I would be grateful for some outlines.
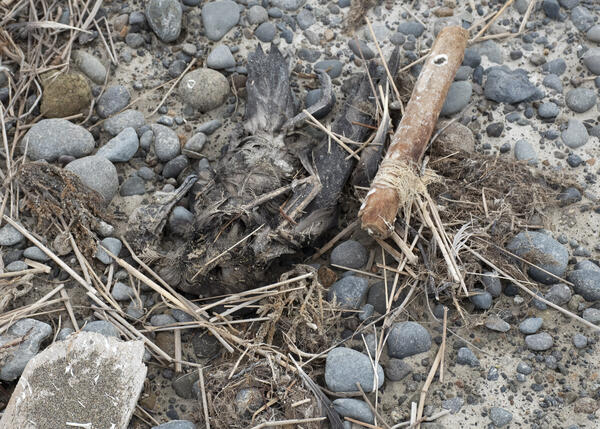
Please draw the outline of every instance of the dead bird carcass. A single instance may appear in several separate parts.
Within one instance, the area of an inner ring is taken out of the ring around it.
[[[308,115],[303,111],[299,115],[290,86],[288,63],[275,46],[266,55],[260,47],[248,57],[247,98],[243,138],[233,138],[208,179],[191,187],[195,218],[194,231],[183,246],[173,246],[160,261],[159,273],[168,282],[184,291],[205,296],[236,292],[258,286],[262,280],[270,280],[266,270],[282,256],[294,254],[310,246],[337,223],[338,199],[357,161],[344,149],[327,137],[316,145],[301,133],[292,132]],[[331,128],[332,132],[355,142],[363,142],[370,133],[368,126],[375,122],[372,85],[384,79],[384,73],[372,62],[353,94],[349,97]],[[153,217],[150,222],[144,221],[144,211],[149,207],[141,207],[132,215],[128,237],[136,242],[138,251],[150,243],[157,244],[165,221]],[[332,91],[329,76],[321,71],[319,78],[323,91],[323,98],[307,112],[316,111],[331,101]],[[162,216],[166,217],[175,200],[165,202]],[[189,185],[189,179],[182,186],[184,193]],[[150,211],[155,214],[162,211],[155,207]],[[179,198],[183,196],[179,190],[175,195]],[[141,236],[155,241],[140,240]]]

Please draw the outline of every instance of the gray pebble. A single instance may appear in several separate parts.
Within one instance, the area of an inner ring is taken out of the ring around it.
[[[4,269],[8,272],[17,272],[26,270],[29,268],[27,264],[23,261],[17,260],[19,261],[14,261],[8,264]]]
[[[512,413],[502,408],[498,407],[492,407],[489,412],[489,416],[491,421],[494,426],[499,427],[503,427],[509,424],[512,419]]]
[[[525,342],[527,346],[530,350],[537,351],[544,351],[550,349],[553,345],[553,338],[547,333],[543,332],[538,334],[528,335],[525,338]]]
[[[492,40],[488,40],[477,44],[471,48],[475,50],[482,56],[486,56],[489,61],[498,64],[503,64],[503,58],[502,51],[499,45]]]
[[[582,296],[587,301],[591,302],[600,300],[600,272],[596,270],[578,270],[570,272],[567,276],[567,280],[573,283],[573,289],[575,293]]]
[[[493,272],[484,272],[480,278],[480,280],[485,290],[491,294],[495,298],[500,296],[502,292],[502,285],[497,273]]]
[[[151,128],[154,135],[154,148],[157,156],[160,161],[165,162],[169,161],[179,155],[180,151],[180,145],[178,136],[173,130],[165,126],[158,124],[152,124]]]
[[[300,11],[296,17],[296,19],[301,30],[305,30],[309,28],[311,26],[316,23],[316,20],[312,12],[306,9],[304,9]]]
[[[472,92],[472,86],[471,82],[465,81],[456,81],[451,84],[448,94],[441,111],[441,115],[448,116],[452,115],[461,111],[467,106],[471,98]]]
[[[511,71],[503,67],[491,67],[488,71],[487,78],[484,87],[484,94],[486,98],[501,103],[507,103],[511,104],[523,101],[541,98],[538,89],[529,80],[526,74],[518,70]]]
[[[558,76],[553,74],[548,74],[550,75],[545,76],[542,83],[544,86],[555,90],[561,94],[563,90],[563,86],[561,80]]]
[[[189,161],[185,155],[179,155],[167,162],[164,167],[162,173],[163,177],[168,178],[175,178],[189,165]]]
[[[184,207],[180,206],[176,206],[171,213],[168,220],[168,224],[170,231],[178,235],[184,236],[192,230],[194,220],[196,219],[192,213]]]
[[[360,59],[365,58],[363,59],[367,60],[373,59],[375,55],[373,51],[369,48],[365,42],[361,40],[351,39],[348,43],[348,45],[354,54]]]
[[[135,298],[135,294],[133,289],[129,286],[121,282],[116,282],[113,287],[111,295],[115,300],[119,301],[123,301]]]
[[[117,113],[126,107],[129,103],[131,98],[128,90],[123,85],[116,85],[114,86],[108,87],[98,100],[96,109],[98,114],[102,118],[107,118]]]
[[[58,341],[62,341],[64,340],[71,335],[75,331],[71,328],[61,328],[56,337],[57,342]]]
[[[488,317],[487,318],[485,324],[486,327],[491,330],[499,332],[508,332],[510,329],[510,325],[505,321],[496,315],[492,315]]]
[[[413,371],[412,366],[408,363],[401,359],[390,358],[386,365],[385,370],[385,374],[389,380],[394,381],[400,381]]]
[[[524,362],[519,362],[519,364],[517,366],[517,372],[524,375],[528,375],[532,373],[533,371],[532,367],[528,364]]]
[[[107,70],[97,57],[85,51],[75,51],[72,55],[72,59],[74,63],[81,71],[84,74],[94,82],[99,85],[104,84],[107,74]]]
[[[585,126],[582,122],[577,119],[569,119],[567,127],[561,134],[561,138],[564,144],[570,148],[575,149],[580,147],[587,143],[589,136],[588,132]]]
[[[144,179],[136,175],[132,175],[123,182],[120,187],[119,192],[121,196],[126,197],[136,195],[143,195],[145,192],[145,186]]]
[[[257,25],[262,23],[268,20],[268,14],[267,10],[263,7],[259,5],[254,5],[248,9],[246,15],[249,25]]]
[[[96,321],[88,322],[82,329],[82,331],[87,332],[93,332],[101,334],[105,336],[111,337],[120,338],[119,332],[115,326],[111,323],[107,321],[103,320],[98,320]]]
[[[443,409],[449,410],[452,414],[456,414],[462,407],[464,403],[464,399],[460,396],[456,396],[456,397],[442,401],[441,405]]]
[[[200,132],[195,134],[191,138],[187,140],[182,151],[187,157],[198,159],[202,158],[201,152],[207,140],[206,134]]]
[[[10,224],[6,224],[0,228],[0,246],[12,246],[19,243],[24,240],[24,236],[16,229]]]
[[[432,344],[429,332],[421,324],[411,321],[407,321],[393,324],[389,332],[387,343],[389,356],[400,359],[430,350]]]
[[[183,77],[178,87],[181,96],[185,104],[204,113],[214,109],[222,105],[226,100],[230,91],[229,84],[226,78],[219,72],[215,70],[205,68],[202,68],[189,72]]]
[[[289,11],[294,11],[298,9],[306,3],[306,0],[271,0],[271,2],[272,6]]]
[[[583,113],[591,109],[596,103],[596,96],[595,92],[591,89],[579,87],[571,90],[567,92],[565,99],[566,105],[573,111],[577,113]]]
[[[585,32],[594,25],[594,15],[586,8],[582,6],[576,6],[571,11],[571,20],[575,26],[579,31]]]
[[[587,39],[591,41],[596,43],[600,43],[600,24],[596,24],[589,29],[586,34]]]
[[[357,381],[365,392],[371,392],[374,387],[379,388],[383,385],[384,379],[384,373],[381,366],[377,363],[377,376],[378,384],[374,386],[374,375],[372,363],[368,356],[353,349],[342,347],[338,347],[330,351],[327,355],[325,366],[325,381],[328,389],[334,392],[354,392],[359,390],[356,385]]]
[[[398,32],[407,35],[412,35],[416,37],[420,37],[423,33],[425,31],[425,27],[420,22],[414,21],[406,21],[399,24],[398,28]]]
[[[557,0],[543,0],[542,7],[546,16],[551,19],[556,20],[561,20],[560,6]]]
[[[367,403],[361,400],[350,398],[338,398],[332,402],[333,408],[343,417],[348,417],[371,424],[374,424],[374,416],[370,408]]]
[[[197,429],[197,427],[193,422],[186,420],[173,420],[166,423],[161,424],[157,426],[154,426],[150,429]]]
[[[563,283],[559,283],[552,286],[545,295],[545,299],[557,305],[563,305],[569,302],[572,296],[572,292],[570,287]]]
[[[26,248],[23,253],[24,257],[29,259],[41,262],[45,262],[50,260],[50,257],[39,248],[36,246],[32,246],[27,248]]]
[[[473,367],[479,367],[480,363],[478,359],[470,349],[466,347],[462,347],[458,350],[457,357],[457,361],[456,359],[457,364],[462,365],[467,365]]]
[[[547,103],[542,103],[538,108],[538,112],[539,116],[543,119],[548,119],[555,118],[560,113],[560,109],[559,108],[555,103],[551,102],[545,102]]]
[[[360,321],[364,321],[370,318],[374,313],[374,306],[368,303],[363,305],[360,309],[359,318]]]
[[[200,133],[204,133],[206,136],[210,135],[218,129],[222,124],[222,123],[219,119],[215,119],[201,124],[196,128],[196,131]]]
[[[182,21],[182,8],[179,0],[149,0],[146,9],[146,18],[149,25],[159,39],[166,43],[174,41],[179,37]]]
[[[595,308],[588,308],[583,311],[582,315],[583,319],[591,323],[595,324],[599,324],[600,322],[600,310]]]
[[[264,22],[255,29],[254,34],[261,42],[267,43],[273,41],[277,33],[277,30],[275,26],[272,22]]]
[[[135,129],[137,133],[140,128],[146,124],[144,116],[140,111],[132,109],[128,109],[113,116],[105,120],[103,124],[103,129],[114,137],[126,128],[131,127]]]
[[[540,260],[530,261],[537,264],[543,269],[559,277],[564,277],[566,270],[569,256],[567,248],[548,235],[540,232],[530,231],[526,231],[520,233],[511,240],[506,247],[509,251],[514,253],[520,257],[528,257],[528,255],[539,254]],[[547,274],[539,269],[534,267],[528,267],[528,274],[535,280],[545,284],[552,284],[557,283],[556,278]]]
[[[22,152],[26,152],[29,159],[34,160],[38,160],[43,159],[50,162],[55,161],[60,157],[66,155],[78,158],[88,155],[93,151],[95,143],[92,134],[82,126],[74,124],[67,120],[63,119],[43,119],[31,127],[21,142],[21,148]]]
[[[111,237],[107,237],[101,241],[97,249],[95,257],[103,263],[107,265],[113,263],[114,259],[101,247],[103,247],[107,249],[116,256],[118,256],[120,252],[122,247],[122,243],[119,239]]]
[[[368,283],[366,279],[349,275],[351,276],[344,277],[334,283],[328,290],[328,301],[332,302],[335,300],[340,307],[346,309],[358,309],[365,300],[368,290]]]
[[[308,91],[305,100],[305,107],[308,108],[319,102],[323,95],[323,90],[320,88]],[[332,97],[330,102],[326,105],[320,109],[314,112],[313,115],[316,119],[320,119],[325,117],[330,113],[334,106],[336,101],[335,95],[336,94],[332,93]]]
[[[238,24],[240,16],[240,8],[236,3],[230,0],[220,0],[215,2],[205,3],[202,8],[202,18],[205,34],[210,40],[215,41],[219,40],[236,25]]]
[[[342,74],[343,64],[340,60],[324,60],[318,62],[313,66],[314,70],[322,70],[326,71],[333,80],[338,77]]]
[[[347,240],[337,245],[331,252],[330,261],[333,264],[356,269],[360,269],[367,263],[368,255],[366,248],[361,244],[354,240]]]
[[[542,68],[544,72],[560,76],[566,71],[567,66],[565,60],[561,58],[556,59],[552,60],[545,63]]]
[[[68,164],[65,169],[77,175],[83,184],[89,188],[97,192],[104,198],[105,202],[109,203],[117,192],[119,183],[116,168],[109,160],[101,156],[88,156],[73,161]]]
[[[129,127],[120,132],[117,136],[114,137],[98,150],[96,154],[98,156],[102,156],[113,162],[127,162],[131,160],[139,148],[139,141],[137,133],[133,128]]]
[[[485,310],[489,309],[491,307],[493,298],[490,293],[481,289],[474,289],[470,292],[474,293],[468,297],[473,304],[476,309]]]
[[[596,75],[600,75],[600,48],[592,48],[585,53],[583,57],[583,63],[588,69],[591,73]]]
[[[235,67],[236,62],[230,50],[227,46],[223,45],[216,45],[213,49],[208,56],[206,60],[206,65],[211,68],[217,70],[225,69]]]
[[[588,342],[588,338],[584,335],[577,333],[572,337],[572,341],[574,346],[579,349],[585,348],[587,346]]]
[[[156,314],[151,317],[150,322],[151,325],[156,327],[158,326],[162,326],[176,324],[177,322],[174,318],[174,317],[168,314]]]
[[[520,323],[519,328],[520,332],[524,334],[535,334],[541,327],[543,323],[543,319],[538,317],[532,317],[526,319]]]

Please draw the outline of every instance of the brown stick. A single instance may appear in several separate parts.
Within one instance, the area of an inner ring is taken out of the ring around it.
[[[392,142],[367,195],[359,213],[362,223],[362,228],[375,235],[386,238],[390,235],[399,208],[415,193],[423,189],[424,185],[417,173],[416,165],[423,155],[434,129],[448,92],[450,86],[463,59],[469,33],[461,27],[447,27],[440,32],[429,56],[417,81],[404,115],[393,137]]]

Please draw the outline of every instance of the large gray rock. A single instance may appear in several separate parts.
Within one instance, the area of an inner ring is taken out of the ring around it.
[[[78,176],[84,185],[97,192],[102,196],[108,204],[117,192],[119,183],[116,168],[109,160],[102,156],[89,156],[72,161],[64,168]]]
[[[358,309],[366,299],[368,288],[368,283],[366,279],[354,276],[348,276],[342,278],[334,283],[329,289],[328,294],[328,300],[332,302],[335,301],[341,308],[348,309]]]
[[[590,302],[600,300],[600,271],[587,269],[585,270],[579,270],[573,271],[568,274],[567,278],[573,285],[573,289],[575,293],[582,296],[585,300]]]
[[[431,338],[429,333],[421,324],[411,321],[407,321],[393,324],[389,333],[387,343],[389,356],[395,358],[403,358],[417,354],[427,352],[431,347]]]
[[[230,0],[220,0],[218,1],[204,4],[202,8],[202,17],[204,29],[206,37],[213,41],[218,41],[232,28],[239,22],[240,14],[239,6],[234,2]]]
[[[0,371],[0,380],[5,381],[12,381],[18,378],[23,372],[28,362],[38,353],[41,343],[52,335],[52,327],[46,323],[33,319],[28,318],[19,320],[10,327],[5,335],[0,336],[0,345],[3,353]],[[4,426],[0,425],[0,427],[20,427],[18,426]]]
[[[186,74],[182,79],[178,87],[179,91],[184,103],[204,113],[214,109],[222,105],[228,97],[230,91],[228,81],[220,72],[210,69],[200,68]]]
[[[329,390],[336,392],[354,392],[359,390],[356,385],[357,381],[366,393],[373,391],[374,383],[374,373],[372,363],[368,356],[353,349],[342,347],[338,347],[329,352],[326,359],[325,370],[325,381]],[[381,366],[377,363],[377,383],[376,388],[382,387],[384,380],[384,373]]]
[[[74,124],[67,120],[63,119],[44,119],[32,126],[21,142],[21,150],[32,160],[38,160],[43,159],[50,162],[55,161],[60,157],[64,155],[72,156],[78,158],[88,155],[94,150],[94,139],[91,133],[81,126]]]
[[[147,370],[142,361],[144,346],[142,341],[123,342],[94,333],[82,332],[55,343],[29,361],[13,393],[0,422],[1,428],[65,428],[67,422],[87,423],[94,428],[127,428],[143,386]]]
[[[566,271],[569,255],[567,248],[557,241],[548,235],[540,232],[529,231],[520,233],[509,242],[506,247],[509,251],[551,273],[558,277],[563,277]],[[528,274],[535,280],[545,284],[553,284],[559,282],[556,278],[533,266],[528,266]]]
[[[484,87],[484,93],[485,97],[496,102],[513,104],[523,101],[529,101],[542,98],[543,94],[534,84],[530,82],[525,72],[519,69],[512,71],[505,67],[493,67],[488,70],[487,77]]]
[[[182,6],[178,0],[149,0],[146,9],[146,18],[149,25],[154,32],[163,42],[167,43],[176,40],[179,36],[181,28],[182,14]]]
[[[332,264],[338,265],[350,268],[359,269],[363,267],[367,263],[368,255],[366,248],[358,242],[354,240],[348,240],[339,244],[332,250],[330,260]]]
[[[139,141],[137,133],[133,128],[129,127],[120,132],[119,134],[111,139],[97,151],[96,155],[105,157],[112,162],[128,162],[135,154],[139,148]]]
[[[583,123],[577,119],[571,118],[568,122],[567,127],[561,134],[561,138],[564,144],[570,148],[574,149],[578,148],[582,146],[588,141],[589,137],[588,131]]]
[[[537,351],[544,351],[550,349],[553,345],[553,338],[547,333],[543,332],[538,334],[528,335],[525,338],[525,342],[527,346],[530,350]]]
[[[576,6],[571,11],[571,20],[577,29],[583,32],[585,32],[591,28],[594,24],[594,15],[586,8],[582,6]]]
[[[596,103],[596,95],[594,90],[588,88],[580,87],[568,91],[565,97],[565,101],[568,107],[573,111],[577,113],[583,113],[591,109]]]
[[[98,100],[96,109],[98,114],[101,118],[107,118],[117,113],[123,109],[129,104],[131,97],[126,87],[122,85],[113,85],[115,86],[108,87]]]

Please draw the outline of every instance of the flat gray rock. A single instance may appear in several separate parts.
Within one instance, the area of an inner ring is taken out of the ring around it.
[[[486,319],[485,326],[489,329],[498,332],[502,332],[502,333],[510,331],[510,324],[509,324],[496,315],[491,315]]]
[[[591,109],[596,103],[596,95],[594,90],[587,88],[580,87],[568,91],[565,97],[565,101],[567,106],[573,111],[577,113],[583,113]]]
[[[553,338],[547,333],[543,332],[538,334],[529,335],[525,337],[525,342],[527,346],[530,350],[537,351],[544,351],[550,349],[553,345]]]
[[[182,14],[182,8],[179,0],[151,0],[147,2],[146,13],[146,18],[149,25],[159,39],[166,43],[176,40],[179,36],[181,28]]]
[[[68,164],[65,169],[77,175],[85,186],[99,193],[108,204],[117,192],[119,183],[116,168],[109,160],[102,156],[88,156],[73,161]]]
[[[333,408],[343,417],[348,417],[371,424],[374,424],[374,416],[368,404],[364,401],[352,398],[338,398],[332,402]]]
[[[217,70],[225,69],[235,67],[236,62],[230,50],[227,46],[223,45],[218,45],[212,49],[206,60],[206,65],[211,68]]]
[[[55,161],[60,157],[64,155],[72,156],[78,158],[88,155],[93,151],[95,143],[92,134],[83,127],[72,123],[64,119],[44,119],[32,126],[21,142],[21,151],[27,153],[27,157],[33,161],[43,159],[50,162]]]
[[[109,251],[116,256],[118,256],[120,252],[122,247],[122,243],[119,239],[111,237],[107,237],[102,240],[99,244],[96,252],[95,257],[99,260],[104,264],[110,264],[114,262],[114,259],[106,252],[105,247]]]
[[[30,318],[26,318],[15,322],[7,331],[5,335],[0,336],[0,345],[3,353],[0,371],[0,380],[5,381],[12,381],[18,378],[22,374],[28,363],[38,352],[42,342],[49,338],[52,333],[52,327],[46,323]],[[0,427],[21,427],[19,426],[2,426],[0,423]],[[13,344],[11,347],[7,344]]]
[[[218,41],[239,22],[240,16],[240,10],[238,5],[234,2],[230,0],[221,0],[215,2],[205,3],[202,9],[202,19],[206,37],[213,41]]]
[[[107,118],[117,113],[123,109],[129,104],[131,97],[129,91],[122,85],[115,85],[107,88],[105,92],[100,97],[97,102],[96,111],[101,118]]]
[[[111,139],[97,151],[96,155],[105,157],[112,162],[127,162],[132,159],[139,148],[139,138],[134,128],[127,127],[116,136]]]
[[[82,332],[55,343],[29,361],[13,393],[0,422],[1,428],[40,429],[68,428],[67,423],[85,423],[94,428],[123,428],[127,427],[142,389],[147,370],[142,361],[144,346],[142,341],[132,341],[126,342],[89,332]]]
[[[524,320],[520,323],[519,328],[520,332],[524,334],[534,334],[541,328],[543,323],[543,319],[538,317],[532,317]]]
[[[347,240],[337,245],[331,252],[330,261],[333,264],[356,269],[360,269],[367,263],[368,255],[366,248],[361,244],[354,240]]]
[[[357,381],[365,392],[372,392],[374,385],[374,375],[372,363],[368,356],[353,349],[342,347],[338,347],[329,352],[326,359],[325,370],[325,381],[329,390],[336,392],[354,392],[359,390],[356,385]],[[377,378],[378,382],[376,388],[382,387],[384,380],[384,373],[381,366],[377,363]]]
[[[530,82],[526,73],[521,70],[511,70],[505,67],[500,67],[496,66],[488,69],[487,78],[484,85],[484,96],[489,99],[501,103],[507,103],[512,104],[527,100],[528,101],[541,98],[542,95],[533,83]]]

